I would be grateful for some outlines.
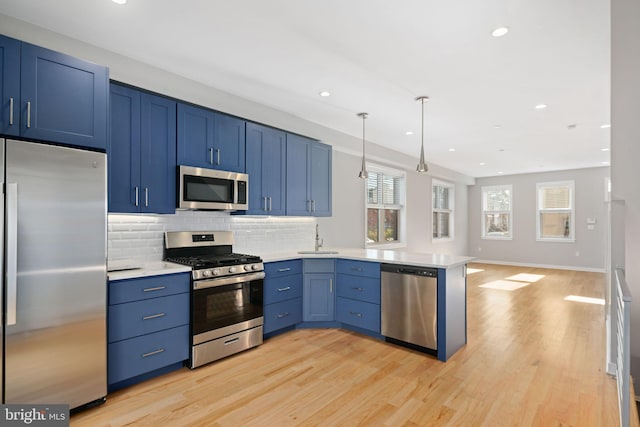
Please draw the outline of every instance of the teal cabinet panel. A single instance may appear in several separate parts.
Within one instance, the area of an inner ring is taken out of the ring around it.
[[[300,298],[302,294],[303,278],[302,274],[297,274],[276,278],[265,277],[264,282],[263,303],[266,305],[283,301],[295,298]]]
[[[381,278],[380,269],[380,263],[376,262],[352,260],[338,259],[336,262],[336,273],[355,275],[366,277],[377,278]]]
[[[302,259],[296,259],[294,260],[280,261],[274,262],[270,262],[264,263],[264,269],[266,278],[274,278],[296,274],[302,273]]]
[[[380,284],[380,279],[342,274],[338,273],[336,276],[336,280],[337,296],[349,298],[376,304],[380,304],[380,293],[381,289]]]
[[[265,334],[287,327],[295,325],[302,321],[302,298],[299,297],[267,305],[264,308],[264,323],[263,330]]]
[[[337,297],[336,310],[336,321],[369,330],[373,332],[380,333],[380,305],[367,302],[349,299],[350,298]]]
[[[19,136],[20,132],[20,53],[21,41],[0,35],[0,134],[11,136]]]

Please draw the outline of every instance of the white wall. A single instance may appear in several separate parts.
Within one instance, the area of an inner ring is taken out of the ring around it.
[[[364,190],[362,182],[357,176],[360,166],[361,139],[330,129],[281,111],[233,95],[217,88],[210,87],[131,59],[0,14],[0,26],[2,34],[108,66],[112,79],[255,121],[318,139],[334,147],[333,166],[333,217],[318,219],[326,246],[341,247],[362,247],[364,236]],[[379,163],[406,170],[408,177],[408,212],[407,223],[408,249],[425,252],[441,252],[466,255],[466,185],[473,184],[475,179],[430,163],[429,175],[420,175],[415,172],[419,147],[416,147],[416,156],[412,157],[388,149],[382,145],[367,143],[368,158]],[[431,201],[431,175],[456,183],[456,239],[450,243],[431,244],[431,217],[429,212]],[[156,216],[164,229],[181,229],[188,226],[180,219],[175,220],[165,216]],[[269,237],[269,242],[263,242],[258,239],[252,241],[259,247],[271,242],[271,246],[291,246],[291,242],[279,240],[276,234]],[[136,240],[128,243],[121,241],[117,245],[145,248],[145,244]],[[154,257],[160,249],[156,246],[154,250],[141,252],[145,258]],[[212,221],[211,227],[219,223],[220,217],[205,221]],[[358,120],[354,111],[354,122]]]
[[[631,307],[631,375],[637,380],[640,376],[640,262],[640,193],[638,189],[640,181],[640,168],[638,164],[640,156],[640,51],[638,44],[640,37],[640,3],[636,0],[612,0],[612,111],[611,146],[612,198],[624,200],[625,210],[624,233],[624,266],[626,270],[626,277],[634,300]],[[623,225],[615,223],[611,225],[618,230]],[[614,241],[613,246],[623,242]],[[636,384],[636,393],[640,393]],[[613,230],[612,235],[618,234]]]
[[[609,168],[590,168],[584,169],[544,173],[503,176],[477,179],[475,185],[469,188],[469,255],[484,260],[532,265],[551,266],[589,270],[604,271],[606,246],[605,237],[606,233],[605,178],[609,176]],[[575,242],[537,242],[536,237],[536,183],[575,180],[576,229],[575,234]],[[502,185],[513,185],[513,240],[493,240],[481,238],[482,226],[481,186]],[[587,218],[594,218],[596,222],[594,230],[587,230]]]

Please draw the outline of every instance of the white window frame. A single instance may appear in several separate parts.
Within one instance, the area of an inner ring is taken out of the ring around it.
[[[433,224],[433,219],[436,213],[449,213],[449,224],[448,236],[440,237],[434,237],[434,229],[431,234],[433,243],[454,241],[455,237],[455,184],[453,183],[432,179],[432,193],[431,197],[432,205],[432,218],[431,224]],[[448,189],[448,201],[449,209],[436,209],[433,205],[433,192],[436,187],[444,187]]]
[[[481,238],[488,240],[513,240],[513,207],[514,199],[513,186],[510,184],[503,185],[483,186],[481,188]],[[487,235],[485,228],[485,216],[487,213],[500,214],[509,214],[509,235]],[[494,191],[503,190],[506,189],[510,189],[510,197],[509,210],[500,210],[494,211],[485,210],[486,202],[486,196],[489,191]]]
[[[380,173],[401,178],[399,188],[399,204],[395,205],[382,204],[368,204],[367,179],[363,179],[364,197],[364,240],[365,248],[380,249],[384,249],[401,248],[406,246],[406,172],[402,170],[367,162],[367,170],[371,173]],[[379,240],[381,240],[381,234],[384,227],[383,212],[384,209],[394,209],[398,210],[398,240],[391,242],[380,241],[378,242],[368,242],[368,208],[379,209],[378,226],[378,230]]]
[[[554,242],[571,243],[575,242],[575,181],[572,180],[568,181],[543,182],[536,184],[536,240],[543,242]],[[541,230],[540,215],[545,212],[553,213],[564,212],[570,212],[571,216],[570,227],[570,233],[568,237],[541,237]],[[557,208],[555,209],[541,209],[542,201],[542,189],[550,187],[557,187],[560,186],[564,186],[569,187],[570,193],[570,208],[564,209]]]

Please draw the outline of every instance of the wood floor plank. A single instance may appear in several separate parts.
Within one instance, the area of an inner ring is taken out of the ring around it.
[[[330,329],[300,329],[271,338],[257,348],[194,370],[182,369],[111,394],[106,404],[71,416],[71,426],[217,426],[503,426],[613,426],[619,423],[615,380],[605,374],[605,339],[604,306],[565,300],[568,294],[600,299],[604,297],[605,275],[598,273],[476,264],[472,268],[482,270],[468,275],[468,343],[445,364],[433,357],[344,330]],[[505,290],[505,285],[520,288]]]

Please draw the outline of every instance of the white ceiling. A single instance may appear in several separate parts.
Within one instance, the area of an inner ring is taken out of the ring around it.
[[[610,18],[608,0],[402,0],[319,0],[130,0],[123,7],[108,0],[0,0],[0,13],[67,35],[351,135],[362,138],[362,122],[355,114],[364,111],[370,113],[366,123],[367,140],[417,157],[420,149],[421,106],[413,98],[425,94],[432,99],[425,107],[425,149],[427,161],[476,177],[600,166],[609,159],[609,130],[599,127],[610,121]],[[511,31],[502,38],[490,37],[492,29],[507,25]],[[546,110],[535,110],[535,104],[548,104]],[[333,95],[325,98],[318,95],[324,89]]]

